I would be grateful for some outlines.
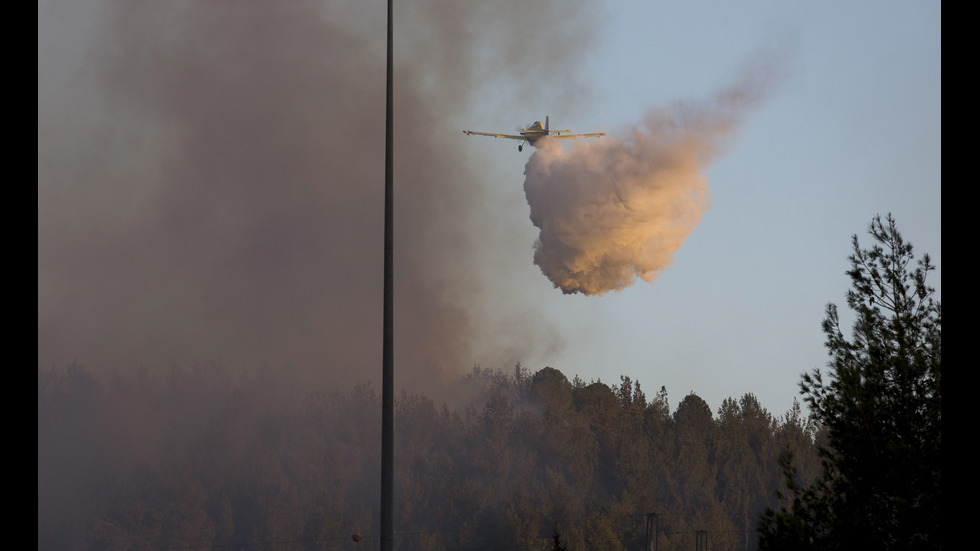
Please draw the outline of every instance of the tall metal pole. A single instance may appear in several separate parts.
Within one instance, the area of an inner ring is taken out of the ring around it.
[[[655,551],[659,550],[659,514],[655,513],[648,513],[646,517],[645,544],[645,551]]]
[[[381,487],[381,551],[393,551],[393,442],[394,406],[393,341],[393,84],[393,51],[392,40],[393,19],[392,0],[387,1],[387,58],[385,185],[384,283],[382,411],[382,464]]]

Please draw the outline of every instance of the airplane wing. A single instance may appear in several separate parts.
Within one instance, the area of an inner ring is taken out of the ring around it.
[[[559,139],[570,139],[584,137],[598,137],[606,135],[606,133],[589,133],[585,134],[564,134],[551,136],[552,138]]]
[[[491,133],[471,131],[467,130],[463,130],[463,133],[469,135],[477,135],[488,136],[498,138],[502,138],[519,140],[524,141],[528,139],[525,136],[515,135],[510,135]]]

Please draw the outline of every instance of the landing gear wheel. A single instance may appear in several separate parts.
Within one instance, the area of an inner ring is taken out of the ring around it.
[[[523,144],[522,144],[518,146],[518,151],[521,152],[522,152],[523,148]]]

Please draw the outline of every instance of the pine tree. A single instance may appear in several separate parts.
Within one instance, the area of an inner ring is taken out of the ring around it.
[[[876,216],[868,230],[877,243],[871,249],[862,249],[855,235],[848,274],[853,286],[845,298],[856,319],[850,340],[843,335],[836,306],[828,305],[823,326],[830,358],[828,377],[817,370],[802,376],[801,391],[815,421],[827,430],[828,440],[821,450],[823,473],[813,485],[801,485],[788,458],[784,465],[788,502],[778,511],[767,510],[760,523],[760,549],[940,549],[941,474],[941,303],[933,298],[934,290],[926,284],[927,274],[935,268],[926,254],[916,262],[911,244],[904,241],[890,215],[883,221]]]
[[[567,551],[566,547],[562,543],[562,537],[557,526],[553,528],[552,536],[554,545],[553,546],[553,551]]]

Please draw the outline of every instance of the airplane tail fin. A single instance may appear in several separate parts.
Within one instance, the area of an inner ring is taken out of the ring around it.
[[[546,120],[545,129],[547,133],[549,130],[549,118],[546,114]]]

